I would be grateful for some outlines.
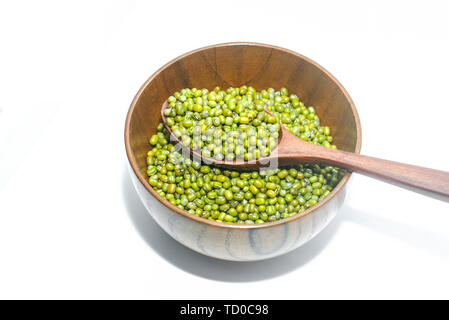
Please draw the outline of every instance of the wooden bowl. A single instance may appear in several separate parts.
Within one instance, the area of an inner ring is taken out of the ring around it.
[[[205,255],[227,260],[246,261],[261,260],[281,255],[301,246],[321,231],[336,214],[343,204],[350,174],[346,174],[330,194],[316,205],[303,212],[285,219],[257,225],[244,225],[220,223],[192,215],[174,206],[158,195],[148,183],[146,157],[151,148],[149,141],[161,119],[160,109],[164,101],[173,93],[187,87],[205,88],[212,89],[216,86],[227,88],[231,86],[251,85],[258,90],[272,87],[278,90],[283,86],[296,95],[308,106],[314,106],[323,124],[330,126],[334,141],[339,149],[359,153],[361,146],[361,130],[359,118],[355,106],[345,89],[331,74],[315,62],[293,51],[265,44],[251,43],[226,43],[198,49],[185,54],[169,62],[152,75],[139,90],[131,104],[126,120],[125,133],[125,146],[130,165],[132,179],[140,198],[151,215],[162,228],[175,239],[190,248]]]

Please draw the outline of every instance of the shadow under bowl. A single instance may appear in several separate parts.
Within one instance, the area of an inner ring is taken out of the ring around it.
[[[322,123],[331,127],[334,141],[338,148],[346,151],[360,153],[361,143],[361,130],[360,121],[354,104],[345,89],[328,71],[308,58],[289,50],[265,44],[251,43],[226,43],[201,48],[182,55],[163,66],[148,79],[137,93],[130,107],[125,123],[125,145],[130,167],[131,178],[139,196],[146,208],[158,224],[172,237],[189,248],[206,255],[220,259],[238,261],[253,261],[266,259],[281,255],[297,248],[311,239],[322,230],[335,216],[344,202],[350,173],[346,174],[327,197],[314,206],[296,215],[274,222],[255,225],[230,224],[217,222],[195,216],[176,207],[160,196],[148,183],[146,158],[151,146],[148,139],[157,131],[157,126],[161,121],[160,109],[165,100],[175,92],[185,88],[204,88],[213,89],[216,85],[224,88],[248,85],[260,90],[271,87],[277,90],[283,87],[296,94],[306,106],[314,106]]]

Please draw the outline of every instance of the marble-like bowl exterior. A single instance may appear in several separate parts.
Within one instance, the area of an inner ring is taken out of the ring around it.
[[[226,228],[213,225],[203,224],[182,215],[168,208],[147,191],[132,170],[130,170],[131,177],[138,194],[145,207],[161,228],[176,240],[193,250],[208,256],[226,260],[241,261],[253,261],[262,260],[274,257],[290,252],[307,242],[324,229],[337,213],[344,201],[346,193],[347,185],[324,206],[301,218],[288,223],[279,224],[266,228]]]
[[[242,261],[253,261],[271,258],[290,252],[308,241],[324,229],[335,216],[344,202],[350,174],[346,174],[330,194],[316,205],[301,213],[279,221],[257,225],[242,225],[221,223],[197,217],[179,209],[158,195],[149,184],[146,174],[146,152],[152,148],[148,142],[160,120],[160,109],[166,98],[174,92],[186,87],[240,86],[239,77],[246,79],[256,75],[252,80],[242,81],[248,85],[252,85],[257,89],[286,86],[291,92],[298,93],[302,101],[309,105],[314,105],[323,122],[332,128],[340,126],[334,133],[335,142],[340,149],[359,153],[361,144],[360,122],[354,105],[348,94],[335,78],[324,69],[312,61],[292,51],[263,44],[243,43],[217,45],[199,49],[186,54],[170,62],[157,71],[141,88],[132,102],[126,121],[125,132],[125,142],[132,180],[139,196],[148,211],[158,224],[172,237],[189,248],[205,255],[225,260]],[[231,67],[235,64],[240,66],[246,62],[251,66],[244,70],[234,79],[234,73],[219,73],[221,62]],[[269,75],[264,75],[263,69],[273,73],[273,67],[284,71],[273,84]],[[198,71],[202,73],[204,79],[196,75]],[[307,77],[301,78],[301,72],[306,73]]]

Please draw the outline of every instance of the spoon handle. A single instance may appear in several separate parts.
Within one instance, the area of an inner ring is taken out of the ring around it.
[[[432,169],[381,159],[338,150],[319,150],[323,153],[315,155],[326,163],[328,163],[381,180],[443,201],[449,202],[449,172]]]

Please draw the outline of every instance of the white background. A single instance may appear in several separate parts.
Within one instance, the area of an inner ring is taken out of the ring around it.
[[[444,1],[240,1],[0,1],[0,298],[113,298],[256,299],[373,298],[449,298],[449,204],[421,196],[356,174],[345,204],[336,219],[312,241],[295,251],[279,258],[257,263],[237,263],[215,260],[193,252],[174,241],[158,227],[139,202],[128,177],[123,139],[124,121],[129,104],[142,83],[163,64],[183,53],[210,44],[232,41],[252,41],[278,45],[301,53],[315,60],[336,76],[352,96],[361,117],[364,154],[441,169],[449,172],[448,129],[449,22]]]

